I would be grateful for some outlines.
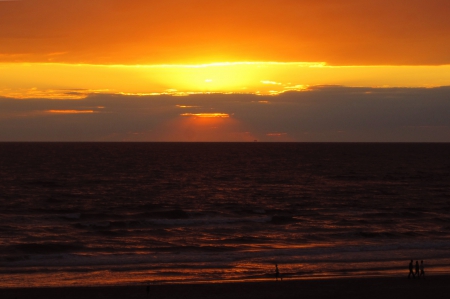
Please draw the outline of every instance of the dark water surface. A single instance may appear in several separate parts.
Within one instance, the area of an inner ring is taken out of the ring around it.
[[[29,286],[134,284],[148,281],[178,282],[254,279],[272,278],[275,262],[286,279],[293,278],[339,275],[406,275],[409,259],[424,260],[428,272],[447,272],[450,268],[450,144],[348,144],[262,143],[0,143],[0,287]]]

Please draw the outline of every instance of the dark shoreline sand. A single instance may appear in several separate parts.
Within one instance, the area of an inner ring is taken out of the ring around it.
[[[204,284],[176,284],[150,285],[150,294],[149,299],[207,299],[211,298],[218,299],[226,299],[247,298],[251,299],[270,298],[379,298],[392,298],[398,299],[405,298],[448,298],[450,291],[450,276],[444,275],[430,276],[425,279],[408,279],[404,277],[378,277],[325,279],[273,281],[259,282],[247,282]],[[97,299],[106,298],[110,299],[135,298],[147,299],[146,284],[138,286],[83,287],[0,289],[0,298],[5,299],[23,298],[32,299],[81,299]]]

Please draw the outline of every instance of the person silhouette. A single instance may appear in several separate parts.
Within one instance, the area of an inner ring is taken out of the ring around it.
[[[409,273],[408,278],[409,280],[412,274],[413,279],[414,277],[415,279],[415,275],[413,271],[413,260],[411,260],[409,264]]]
[[[424,277],[422,278],[425,278],[425,274],[424,269],[423,260],[421,260],[420,269],[420,273],[419,277],[422,276]]]
[[[275,274],[276,280],[277,282],[279,277],[281,281],[282,279],[280,275],[279,268],[278,270],[278,266],[279,265],[275,264]]]
[[[419,279],[420,277],[420,273],[419,269],[420,271],[419,263],[420,262],[416,261],[415,268],[415,274]]]
[[[146,290],[147,294],[147,298],[149,298],[150,288],[151,287],[147,284]]]

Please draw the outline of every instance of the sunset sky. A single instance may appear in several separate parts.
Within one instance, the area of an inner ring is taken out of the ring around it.
[[[10,1],[0,0],[0,141],[335,141],[415,141],[450,142],[450,0],[319,0],[279,0],[239,1],[171,0],[160,1],[122,0],[24,0]]]

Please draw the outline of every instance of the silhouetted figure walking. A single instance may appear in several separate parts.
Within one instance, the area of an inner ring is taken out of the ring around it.
[[[147,298],[149,298],[150,288],[149,284],[148,286],[147,284],[146,290],[147,294]]]
[[[419,279],[420,277],[420,273],[419,269],[420,271],[419,263],[420,262],[416,261],[415,268],[415,274]]]
[[[412,274],[413,279],[414,277],[415,279],[415,275],[413,271],[413,260],[411,260],[409,264],[409,273],[408,278],[409,280]]]
[[[281,281],[282,280],[278,267],[277,263],[275,266],[275,268],[276,266],[275,273],[276,280],[277,282],[279,277]]]
[[[424,277],[422,278],[425,278],[425,274],[424,269],[423,260],[421,260],[420,269],[420,273],[419,277],[422,276]]]

